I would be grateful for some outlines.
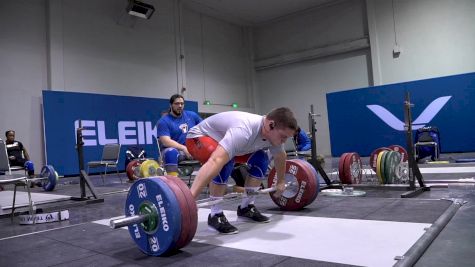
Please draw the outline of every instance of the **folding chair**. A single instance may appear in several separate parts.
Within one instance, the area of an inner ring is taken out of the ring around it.
[[[116,169],[117,174],[120,179],[122,184],[122,179],[119,173],[118,167],[118,163],[119,159],[121,145],[119,144],[108,144],[104,145],[103,150],[102,157],[100,161],[92,161],[88,162],[87,171],[88,175],[89,173],[89,169],[92,168],[104,167],[104,174],[101,173],[101,177],[103,181],[103,185],[104,183],[104,176],[107,175],[107,168],[111,167]]]
[[[0,180],[0,188],[2,184],[13,184],[14,188],[13,201],[11,213],[11,219],[13,220],[14,213],[15,209],[15,204],[17,189],[18,186],[22,186],[25,187],[28,195],[29,204],[29,208],[30,214],[34,214],[33,204],[30,191],[30,182],[25,172],[25,177],[12,177],[12,171],[23,170],[26,172],[25,168],[19,167],[10,167],[7,151],[5,142],[0,138],[0,171],[7,173],[9,177]]]
[[[178,162],[178,165],[179,173],[181,173],[188,177],[188,185],[191,186],[192,178],[192,174],[195,168],[200,166],[201,164],[199,161],[195,160],[186,160]],[[156,141],[157,139],[158,155],[158,159],[160,166],[165,167],[164,164],[163,155],[161,149],[161,143],[158,136],[157,136]]]
[[[27,174],[27,170],[23,167],[19,166],[10,166],[9,160],[7,152],[6,143],[5,144],[4,140],[0,139],[0,172],[4,172],[10,175],[12,174],[12,171],[19,171],[23,170],[25,172],[25,176]]]

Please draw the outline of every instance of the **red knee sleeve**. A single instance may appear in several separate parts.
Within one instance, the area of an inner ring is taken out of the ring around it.
[[[187,138],[186,141],[186,146],[189,152],[193,157],[195,159],[199,161],[203,164],[208,160],[213,152],[216,148],[218,144],[215,140],[210,137],[206,136],[202,136],[202,137],[191,138]]]
[[[248,154],[240,156],[236,156],[234,159],[236,163],[244,164],[247,163],[248,160],[252,154],[251,152],[250,154]]]

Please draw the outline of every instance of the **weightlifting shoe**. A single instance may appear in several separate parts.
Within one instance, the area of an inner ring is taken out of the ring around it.
[[[241,209],[241,206],[238,206],[237,213],[239,217],[248,219],[261,223],[266,223],[270,222],[270,218],[260,213],[253,204],[249,204],[248,207]]]
[[[221,234],[234,234],[238,233],[238,229],[229,223],[227,219],[223,213],[221,212],[222,213],[218,213],[213,216],[212,217],[209,213],[208,219],[208,223],[209,227],[210,227],[217,231]]]

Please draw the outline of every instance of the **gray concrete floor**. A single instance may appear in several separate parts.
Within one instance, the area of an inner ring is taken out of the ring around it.
[[[148,257],[138,250],[126,231],[116,231],[100,225],[90,223],[91,221],[124,215],[124,203],[130,183],[121,183],[117,176],[110,174],[103,185],[100,176],[91,177],[104,202],[85,205],[81,202],[69,201],[43,206],[45,210],[66,204],[71,216],[69,220],[55,223],[19,226],[16,220],[12,223],[9,217],[3,216],[0,220],[0,266],[153,266],[162,265],[185,266],[231,266],[235,265],[264,266],[345,266],[337,263],[317,262],[308,260],[212,246],[193,242],[179,252],[168,257]],[[397,218],[402,221],[434,221],[445,208],[442,203],[438,208],[427,206],[426,200],[449,198],[460,198],[466,201],[418,261],[416,266],[474,266],[475,258],[474,250],[475,246],[475,184],[450,183],[444,188],[434,188],[412,199],[399,200],[393,203],[401,194],[401,190],[368,190],[367,198],[352,204],[342,205],[341,199],[318,196],[315,202],[300,213],[291,212],[295,215],[351,218],[351,216],[361,216],[361,209],[367,209],[374,205],[382,205],[389,201],[395,208],[391,213],[375,215],[379,219],[393,220]],[[53,193],[75,196],[80,196],[78,177],[63,178]],[[453,179],[475,177],[475,172],[462,174],[436,174],[424,175],[425,179]],[[267,212],[286,213],[278,209],[269,201],[263,200],[262,208]],[[337,167],[338,158],[326,158],[325,171],[330,172]],[[458,157],[475,157],[475,154],[443,154],[441,158],[452,160]],[[420,164],[419,167],[443,167],[442,164]],[[44,192],[39,188],[33,188],[34,192]],[[413,210],[416,205],[421,210]],[[475,166],[475,164],[466,164],[465,166]],[[367,162],[367,158],[363,158],[363,162]],[[125,174],[121,174],[124,181]],[[341,207],[352,207],[347,209]]]

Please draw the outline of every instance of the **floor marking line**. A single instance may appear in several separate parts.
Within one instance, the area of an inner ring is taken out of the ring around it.
[[[12,236],[8,237],[0,238],[0,241],[16,238],[26,236],[35,234],[40,233],[56,230],[68,228],[85,224],[89,223],[90,222],[86,222],[82,223],[71,225],[64,226],[56,228],[48,229],[34,232]]]

